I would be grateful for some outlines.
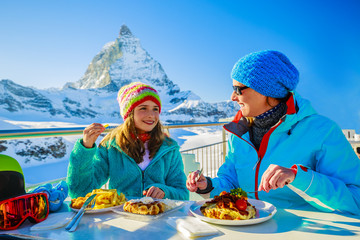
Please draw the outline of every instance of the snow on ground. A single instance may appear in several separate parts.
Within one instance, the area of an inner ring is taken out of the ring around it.
[[[17,126],[14,124],[10,123],[10,122],[7,118],[1,117],[0,118],[0,128],[1,130],[8,129],[21,129],[21,127]]]
[[[13,125],[13,126],[17,126],[18,128],[25,129],[33,129],[52,128],[61,128],[78,127],[82,127],[87,125],[82,125],[74,123],[68,122],[52,122],[46,121],[42,122],[22,121],[18,121],[6,120],[3,122],[6,122]]]
[[[189,135],[185,135],[185,134],[178,138],[184,140],[184,142],[181,146],[181,150],[186,150],[215,143],[221,142],[222,140],[222,127],[220,126],[218,127],[203,127],[189,128],[185,128],[184,131],[189,131],[193,133],[194,134]]]

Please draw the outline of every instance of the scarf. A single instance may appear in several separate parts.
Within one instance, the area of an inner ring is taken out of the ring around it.
[[[250,129],[250,139],[256,148],[257,149],[259,149],[263,136],[269,131],[271,127],[275,125],[280,119],[281,117],[285,115],[287,108],[286,103],[281,101],[278,105],[264,113],[263,113],[258,116],[254,118],[254,121],[252,126]]]
[[[136,136],[135,134],[131,133],[131,137],[134,139],[138,139],[144,143],[149,140],[150,140],[151,136],[149,133],[136,134],[138,135]]]

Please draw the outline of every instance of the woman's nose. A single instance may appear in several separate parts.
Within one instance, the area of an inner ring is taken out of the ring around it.
[[[235,92],[234,90],[231,95],[231,100],[233,101],[237,101],[238,100],[238,96]]]

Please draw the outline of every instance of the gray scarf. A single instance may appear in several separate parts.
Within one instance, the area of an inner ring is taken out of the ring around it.
[[[271,127],[275,125],[280,119],[281,117],[285,115],[287,108],[285,101],[278,104],[278,105],[264,113],[254,118],[254,123],[250,129],[250,139],[256,148],[257,149],[259,149],[263,136],[269,131]]]

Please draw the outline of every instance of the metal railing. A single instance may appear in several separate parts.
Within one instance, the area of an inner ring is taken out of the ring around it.
[[[61,136],[78,135],[82,134],[85,127],[73,127],[71,128],[53,128],[31,129],[24,129],[4,130],[0,130],[0,140],[9,140],[27,138],[33,138],[54,137]],[[168,124],[163,126],[168,133],[170,129],[182,128],[197,127],[216,126],[223,125],[228,122],[215,122],[211,123],[200,123],[178,124]],[[110,132],[114,128],[118,126],[110,126],[105,129],[104,133]]]
[[[190,153],[195,155],[195,161],[200,163],[200,168],[203,168],[205,175],[211,177],[211,178],[216,177],[219,168],[224,162],[224,160],[226,152],[226,145],[224,151],[224,144],[226,144],[226,141],[221,141],[223,142],[220,142],[195,148],[190,149],[181,151],[181,153]]]
[[[204,172],[208,174],[206,176],[215,177],[218,169],[225,160],[226,146],[226,134],[223,128],[222,133],[222,141],[212,144],[195,148],[180,151],[183,153],[191,153],[195,154],[195,161],[200,163],[200,166],[204,168]],[[0,140],[12,140],[30,138],[37,138],[54,137],[76,135],[81,135],[85,127],[75,127],[71,128],[53,128],[31,129],[0,130]],[[170,130],[173,129],[185,128],[202,127],[208,127],[219,126],[223,125],[228,122],[213,122],[211,123],[198,123],[176,124],[170,124],[164,125],[165,130],[171,137]],[[59,179],[55,179],[50,181],[27,185],[26,188],[28,190],[47,183],[55,184],[56,183],[66,179],[67,178],[61,178]],[[106,133],[118,126],[109,126],[104,132]]]

